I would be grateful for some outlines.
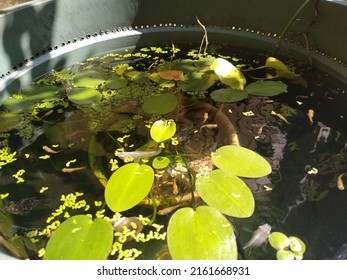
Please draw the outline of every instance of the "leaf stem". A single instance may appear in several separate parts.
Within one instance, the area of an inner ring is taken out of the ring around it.
[[[294,24],[296,21],[297,17],[302,11],[312,0],[306,0],[296,11],[291,18],[283,30],[275,46],[276,46],[276,49],[278,49],[284,38],[290,29]]]

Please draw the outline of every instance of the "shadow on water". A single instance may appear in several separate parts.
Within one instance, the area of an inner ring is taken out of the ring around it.
[[[55,22],[56,1],[51,1],[43,5],[24,5],[17,8],[9,9],[3,16],[1,24],[3,24],[2,41],[4,54],[0,54],[6,58],[3,62],[10,70],[6,73],[1,73],[1,75],[7,75],[11,72],[19,69],[29,62],[40,56],[44,50],[48,50],[51,45],[52,39],[52,32]],[[15,77],[7,82],[11,91],[16,91],[22,87],[20,80]],[[32,79],[34,79],[38,76],[34,67],[30,74]],[[48,71],[51,69],[46,69],[44,70]]]

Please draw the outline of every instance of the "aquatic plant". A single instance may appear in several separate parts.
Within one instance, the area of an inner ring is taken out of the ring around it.
[[[30,129],[34,120],[44,122],[44,135],[53,143],[59,143],[59,146],[43,149],[47,153],[37,158],[45,160],[63,156],[65,150],[77,147],[88,154],[89,169],[105,189],[103,202],[97,201],[92,206],[82,199],[83,193],[79,192],[61,195],[61,203],[46,220],[46,228],[29,232],[26,237],[35,243],[41,238],[48,238],[47,246],[38,252],[40,259],[131,259],[139,257],[142,251],[137,248],[138,243],[167,239],[168,248],[172,259],[238,259],[238,252],[234,226],[228,217],[245,218],[252,216],[256,203],[253,194],[242,178],[256,178],[268,175],[271,171],[271,166],[263,157],[251,150],[240,146],[234,127],[225,115],[206,101],[205,96],[222,103],[235,102],[251,96],[273,96],[286,92],[287,84],[276,79],[285,77],[293,82],[301,81],[295,73],[279,60],[274,58],[268,59],[262,67],[277,74],[255,78],[259,81],[248,84],[244,74],[255,71],[251,66],[247,69],[235,66],[227,58],[208,55],[183,59],[167,58],[167,53],[177,54],[178,47],[164,49],[151,47],[142,49],[138,53],[112,54],[89,59],[85,62],[62,71],[53,72],[29,87],[22,90],[13,98],[3,104],[5,112],[0,115],[0,132],[8,132],[22,125]],[[205,130],[212,131],[218,127],[225,138],[218,146],[199,152],[185,150],[181,132],[194,136]],[[74,165],[77,159],[64,160],[63,174],[89,170],[85,165]],[[158,214],[168,214],[172,213],[166,231],[162,232],[164,226],[156,223]],[[2,154],[3,165],[15,160],[14,154],[6,147]],[[121,214],[129,210],[139,212],[136,218],[140,224]],[[27,106],[25,112],[26,121],[18,117],[17,109],[22,106],[24,101]],[[129,223],[116,230],[114,226],[121,218],[128,219]],[[206,166],[199,163],[199,171],[191,164],[197,159],[203,160]],[[151,209],[152,214],[142,218],[142,209]],[[50,188],[46,186],[40,188],[40,193],[48,192]],[[164,190],[164,183],[171,186],[171,191]],[[18,181],[25,171],[16,177]],[[141,65],[143,57],[147,63]],[[60,89],[62,83],[66,90]],[[144,230],[136,231],[143,226]],[[195,112],[197,116],[189,116]]]

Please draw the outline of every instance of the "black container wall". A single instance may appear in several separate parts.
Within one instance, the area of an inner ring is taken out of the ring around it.
[[[86,0],[80,1],[54,0],[32,1],[15,8],[0,12],[0,36],[2,40],[0,47],[0,89],[1,93],[0,102],[11,92],[28,83],[52,69],[70,65],[76,61],[101,52],[149,43],[156,44],[173,41],[200,42],[202,31],[196,21],[196,15],[207,26],[211,39],[220,42],[239,45],[245,45],[260,49],[273,48],[279,35],[293,14],[306,1],[300,0],[228,0],[210,1],[206,0],[196,1],[179,0],[175,1],[161,0]],[[311,26],[298,21],[291,31],[296,32],[304,32],[308,40],[314,62],[319,67],[323,68],[345,82],[347,78],[347,55],[345,51],[347,44],[347,8],[346,2],[318,0],[317,10],[313,9],[315,0],[310,2],[300,14],[300,18],[308,22],[316,20]],[[308,54],[303,46],[304,35],[291,36],[282,46],[281,52],[298,57],[304,57]],[[22,72],[14,72],[18,69],[22,69]],[[316,10],[319,16],[314,17]]]

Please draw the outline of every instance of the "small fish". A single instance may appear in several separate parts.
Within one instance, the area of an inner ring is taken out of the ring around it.
[[[5,210],[10,213],[14,215],[24,216],[30,214],[31,211],[43,206],[43,202],[40,200],[36,198],[27,198],[17,201],[11,201],[7,204],[4,207]]]
[[[81,166],[83,167],[76,167],[72,168],[74,167],[70,168],[64,167],[62,170],[62,172],[66,173],[70,173],[86,169],[86,166]]]
[[[243,248],[244,250],[249,249],[253,249],[258,247],[262,245],[268,238],[270,234],[271,230],[271,226],[268,224],[264,224],[260,226],[259,226],[257,230],[254,231],[252,236],[250,240],[245,244]]]
[[[314,110],[313,109],[309,109],[307,115],[311,125],[312,125],[314,121],[313,120],[314,114]]]
[[[200,132],[203,128],[214,129],[218,128],[218,125],[216,124],[204,124],[206,125],[202,125],[200,128]]]
[[[344,190],[345,188],[343,180],[343,176],[345,173],[341,174],[340,174],[337,179],[337,188],[340,190]]]
[[[123,159],[129,158],[133,158],[135,160],[152,157],[153,156],[157,155],[161,153],[161,149],[157,149],[159,150],[147,151],[142,151],[124,152],[120,152],[116,155],[120,158]]]
[[[42,149],[47,152],[50,153],[54,154],[62,152],[60,151],[62,150],[56,151],[47,146],[43,146]]]
[[[9,231],[9,236],[12,237],[16,235],[23,236],[27,235],[29,232],[36,231],[40,231],[43,229],[41,228],[28,228],[16,225],[11,225]]]

